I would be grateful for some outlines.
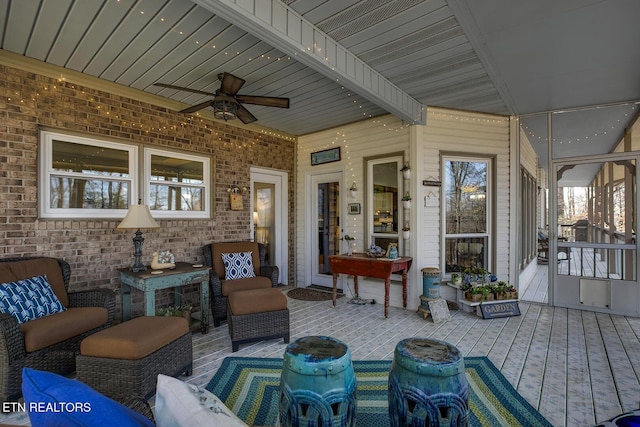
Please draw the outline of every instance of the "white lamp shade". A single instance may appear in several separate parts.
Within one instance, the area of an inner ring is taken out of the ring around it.
[[[150,211],[147,205],[138,204],[136,205],[130,205],[129,209],[125,217],[117,227],[119,229],[129,229],[152,228],[159,228],[159,225],[151,215]]]
[[[253,220],[254,224],[257,224],[259,220],[258,212],[256,211],[254,211],[253,214]]]

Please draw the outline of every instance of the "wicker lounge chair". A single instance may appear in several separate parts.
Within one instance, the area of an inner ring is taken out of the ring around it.
[[[213,317],[214,327],[218,327],[222,321],[227,319],[228,294],[234,290],[247,290],[278,286],[279,270],[277,266],[265,265],[265,259],[266,251],[264,246],[255,242],[222,242],[204,245],[203,250],[205,265],[213,267],[210,276],[210,286],[211,308]],[[252,252],[253,264],[256,278],[232,280],[225,280],[225,269],[221,253],[236,253],[238,252]]]
[[[75,360],[80,348],[81,341],[86,337],[111,325],[114,317],[115,298],[113,290],[103,289],[75,292],[67,292],[70,278],[70,265],[62,259],[42,257],[0,258],[0,284],[27,278],[45,273],[60,301],[68,301],[66,312],[53,314],[20,324],[11,314],[0,313],[0,327],[2,336],[0,342],[0,402],[17,399],[21,396],[22,368],[27,367],[66,375],[75,371]],[[61,325],[72,323],[73,333],[59,329]],[[49,345],[40,348],[34,341],[50,341]],[[97,318],[107,319],[102,324],[98,324]],[[57,337],[64,337],[57,341]],[[34,330],[41,327],[40,331]]]

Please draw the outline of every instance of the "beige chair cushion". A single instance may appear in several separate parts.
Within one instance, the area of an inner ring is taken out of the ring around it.
[[[0,263],[0,284],[29,278],[45,274],[54,292],[64,307],[69,307],[69,300],[67,292],[64,286],[64,282],[61,269],[57,261],[51,258],[39,258],[33,259]]]
[[[283,310],[287,308],[287,297],[279,290],[271,287],[267,289],[258,289],[232,292],[229,296],[229,306],[233,315],[242,315]]]
[[[31,352],[59,343],[105,324],[108,318],[108,312],[106,308],[102,307],[72,307],[65,311],[42,317],[24,323],[20,325],[20,329],[24,336],[25,344],[25,351]]]
[[[130,360],[139,360],[181,337],[189,332],[189,325],[186,319],[181,317],[153,316],[141,316],[103,330],[84,339],[81,344],[81,355],[88,356]]]

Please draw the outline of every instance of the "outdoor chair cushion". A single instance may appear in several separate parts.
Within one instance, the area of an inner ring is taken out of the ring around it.
[[[100,327],[106,323],[108,319],[108,311],[102,307],[71,307],[64,311],[51,316],[46,316],[21,324],[20,329],[24,336],[25,348],[26,352],[31,352],[42,349],[54,344],[62,342],[79,335],[89,330]]]

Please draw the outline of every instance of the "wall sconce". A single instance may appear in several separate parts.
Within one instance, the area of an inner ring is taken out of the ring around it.
[[[355,182],[355,180],[350,188],[349,187],[350,194],[353,199],[357,199],[358,188],[357,187]]]
[[[244,194],[247,190],[246,186],[241,188],[234,184],[227,189],[227,192],[233,194]]]

